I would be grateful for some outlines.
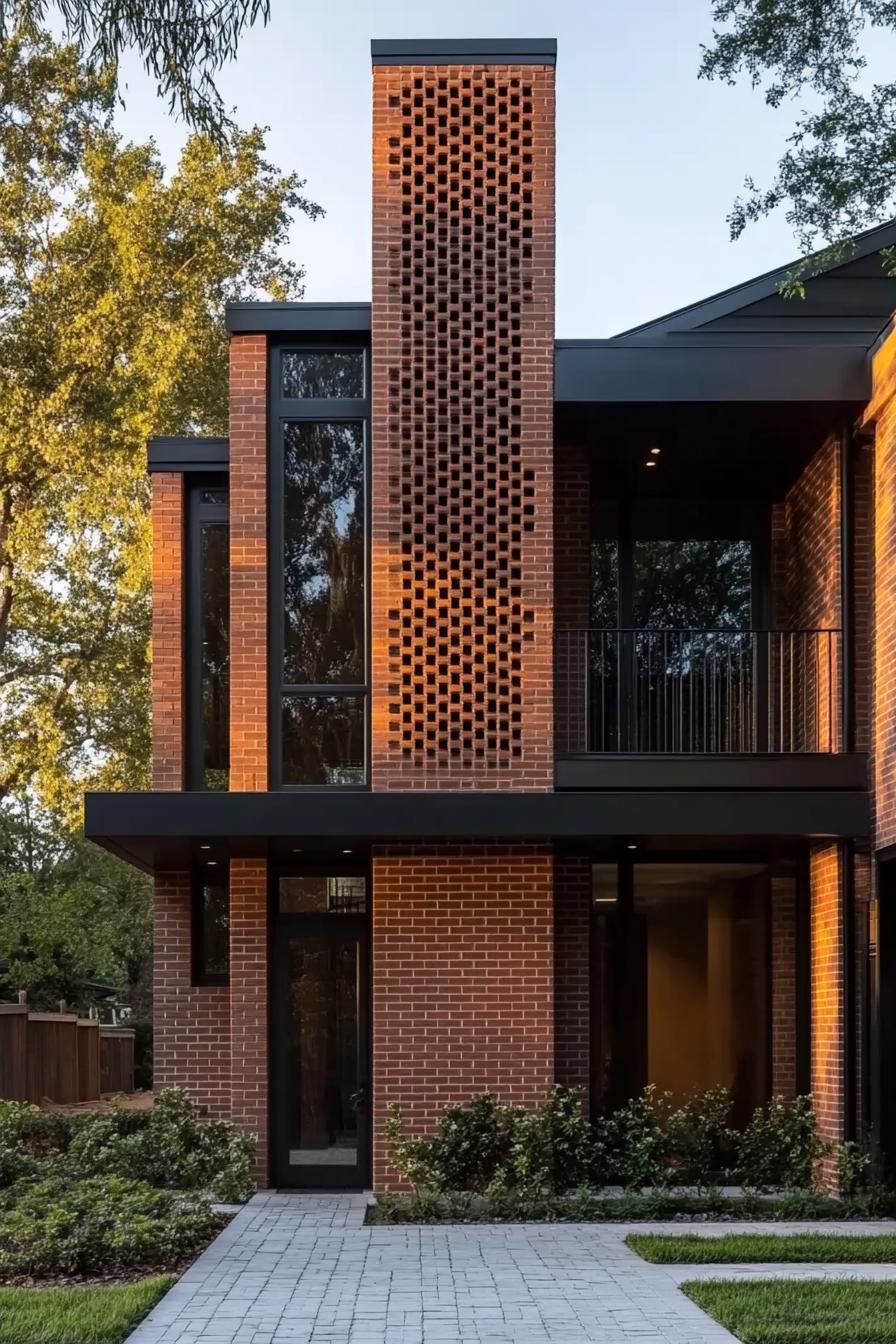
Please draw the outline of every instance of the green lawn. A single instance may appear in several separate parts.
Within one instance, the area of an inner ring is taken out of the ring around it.
[[[698,1305],[747,1344],[896,1344],[896,1282],[862,1282],[785,1281],[779,1280],[763,1282],[689,1282],[682,1285],[683,1291]]]
[[[164,1275],[121,1286],[54,1288],[10,1287],[0,1289],[0,1344],[120,1344],[172,1284],[175,1276]]]
[[[674,1264],[801,1263],[896,1263],[896,1235],[848,1235],[803,1233],[787,1235],[751,1234],[727,1234],[719,1236],[639,1234],[627,1235],[626,1244],[643,1258],[653,1263]]]

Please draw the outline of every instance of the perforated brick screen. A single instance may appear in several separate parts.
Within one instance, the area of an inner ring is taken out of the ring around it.
[[[373,495],[373,784],[380,789],[408,785],[543,788],[551,787],[551,462],[553,327],[553,70],[545,67],[378,67],[374,73]]]

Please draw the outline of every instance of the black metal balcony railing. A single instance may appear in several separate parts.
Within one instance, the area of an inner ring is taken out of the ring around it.
[[[558,753],[748,753],[837,752],[840,748],[841,643],[839,630],[750,630],[677,628],[564,630],[557,632],[555,648],[555,698]]]

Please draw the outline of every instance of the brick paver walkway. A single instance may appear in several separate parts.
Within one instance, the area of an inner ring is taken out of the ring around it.
[[[265,1193],[255,1196],[131,1336],[130,1344],[385,1344],[575,1344],[579,1341],[619,1344],[666,1342],[670,1344],[721,1344],[734,1338],[680,1293],[676,1284],[687,1278],[759,1276],[896,1278],[894,1267],[728,1266],[652,1266],[623,1245],[629,1227],[620,1225],[558,1224],[368,1227],[363,1222],[367,1199],[362,1196],[325,1196]],[[881,1225],[725,1225],[688,1227],[687,1231],[798,1230],[881,1231]],[[650,1230],[682,1232],[682,1225],[652,1225]]]

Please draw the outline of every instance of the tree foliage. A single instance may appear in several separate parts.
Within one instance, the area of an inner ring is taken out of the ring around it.
[[[149,540],[144,444],[149,434],[223,431],[226,424],[226,300],[266,295],[281,299],[301,295],[303,270],[281,254],[291,216],[320,214],[295,176],[283,175],[266,161],[262,131],[235,132],[225,147],[198,133],[187,142],[178,166],[167,176],[154,145],[125,143],[113,128],[113,79],[82,64],[75,47],[55,45],[45,34],[26,29],[0,43],[0,724],[0,799],[31,791],[69,823],[79,817],[83,787],[133,787],[145,784],[148,755],[148,644]]]
[[[702,54],[701,76],[733,82],[745,76],[754,88],[761,88],[770,107],[797,104],[793,128],[771,184],[761,189],[748,177],[746,194],[735,202],[729,221],[733,238],[739,236],[749,223],[783,206],[805,256],[822,244],[821,254],[802,266],[793,278],[795,288],[806,275],[849,254],[849,237],[896,214],[896,81],[879,83],[869,79],[868,43],[896,26],[896,0],[712,0],[713,38]]]
[[[77,836],[61,835],[53,818],[26,804],[0,811],[0,1000],[13,1000],[18,990],[25,990],[33,1006],[54,1009],[61,998],[83,1011],[96,1000],[95,984],[113,987],[143,1017],[148,1007],[150,962],[150,883],[146,877]]]
[[[235,55],[244,32],[257,22],[268,23],[271,0],[0,0],[0,36],[26,27],[33,31],[55,20],[88,69],[117,79],[118,63],[125,50],[134,49],[172,111],[179,111],[188,123],[217,141],[233,128],[214,80],[215,74]]]

